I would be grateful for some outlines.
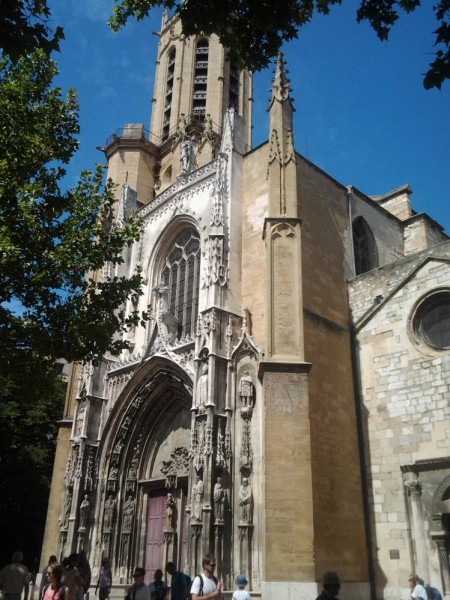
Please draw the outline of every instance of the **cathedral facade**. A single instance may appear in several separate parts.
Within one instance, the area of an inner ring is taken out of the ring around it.
[[[450,432],[449,417],[450,349],[450,244],[441,227],[426,215],[412,211],[408,185],[380,197],[369,197],[352,187],[340,184],[295,151],[290,90],[282,57],[278,59],[271,95],[269,140],[251,149],[252,78],[229,62],[216,37],[184,38],[179,20],[164,18],[160,35],[150,135],[142,125],[130,124],[109,138],[105,149],[111,178],[117,183],[116,222],[137,209],[144,230],[139,242],[124,251],[124,262],[114,274],[127,275],[139,266],[145,275],[144,295],[130,298],[125,310],[150,310],[150,322],[125,334],[131,348],[119,357],[106,356],[100,365],[74,366],[57,448],[43,553],[65,556],[84,547],[95,570],[105,555],[110,558],[116,587],[130,582],[134,567],[145,566],[148,579],[169,560],[192,576],[201,570],[202,555],[212,551],[217,559],[217,573],[229,591],[237,575],[245,573],[254,596],[315,599],[324,571],[338,571],[347,598],[408,598],[407,579],[412,570],[450,596]],[[102,277],[112,275],[106,265]]]

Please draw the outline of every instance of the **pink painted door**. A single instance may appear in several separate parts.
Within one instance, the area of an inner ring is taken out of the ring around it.
[[[153,492],[149,494],[147,520],[147,531],[146,554],[145,563],[146,575],[145,579],[147,583],[153,581],[153,574],[155,570],[160,568],[164,571],[165,565],[162,564],[163,558],[163,532],[166,521],[166,511],[165,502],[167,493],[161,490]]]

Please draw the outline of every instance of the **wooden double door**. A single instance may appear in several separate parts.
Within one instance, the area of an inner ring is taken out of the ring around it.
[[[164,574],[166,561],[171,561],[175,563],[178,569],[183,570],[187,562],[188,528],[185,511],[187,499],[187,485],[177,489],[174,493],[174,498],[176,502],[176,511],[173,536],[164,535],[167,528],[167,515],[166,511],[167,489],[153,490],[148,494],[146,546],[145,559],[146,581],[152,582],[155,569],[162,569]],[[166,544],[170,538],[170,545]]]

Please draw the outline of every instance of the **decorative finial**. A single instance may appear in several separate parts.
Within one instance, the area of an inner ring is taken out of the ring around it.
[[[278,52],[274,81],[272,85],[272,100],[275,99],[282,101],[286,100],[289,96],[291,89],[289,84],[290,82],[287,76],[288,71],[285,67],[286,63],[282,52]]]

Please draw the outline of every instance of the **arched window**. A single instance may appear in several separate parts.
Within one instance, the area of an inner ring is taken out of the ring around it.
[[[353,243],[354,249],[355,271],[356,275],[358,275],[374,269],[378,267],[378,256],[376,243],[372,231],[363,217],[357,217],[353,222]]]
[[[178,236],[167,254],[162,274],[162,280],[168,289],[168,300],[169,312],[178,320],[178,339],[187,337],[194,338],[198,309],[199,272],[200,250],[200,237],[194,229],[190,228],[182,231]]]
[[[164,102],[163,128],[162,133],[163,140],[167,139],[169,135],[170,127],[170,121],[172,104],[173,86],[174,81],[175,61],[176,52],[175,48],[171,48],[168,54],[166,88]]]
[[[204,39],[200,39],[197,43],[196,48],[193,93],[192,112],[199,120],[203,122],[205,118],[206,112],[207,84],[208,68],[209,46],[208,40]]]

